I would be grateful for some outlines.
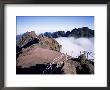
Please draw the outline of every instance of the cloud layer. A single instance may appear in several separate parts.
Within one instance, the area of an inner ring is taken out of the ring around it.
[[[75,57],[79,56],[80,54],[80,50],[82,52],[83,51],[92,52],[89,56],[88,58],[90,59],[94,59],[94,38],[79,38],[77,39],[73,37],[62,37],[55,39],[60,43],[58,44],[62,45],[61,52],[66,54],[67,52],[67,54],[72,56]]]

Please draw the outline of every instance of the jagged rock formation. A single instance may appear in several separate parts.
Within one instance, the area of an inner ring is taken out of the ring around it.
[[[46,32],[43,34],[44,36],[56,38],[61,37],[77,37],[75,38],[84,37],[94,37],[94,30],[92,30],[87,27],[82,27],[84,28],[80,28],[76,29],[76,28],[71,31],[66,31],[68,32],[63,31],[59,31],[51,33],[50,32]]]
[[[34,31],[30,31],[32,32],[27,32],[22,35],[20,39],[21,40],[18,40],[17,46],[23,47],[25,45],[30,41],[31,41],[37,37],[37,36]]]
[[[21,38],[19,40],[17,44],[17,52],[22,48],[26,48],[32,45],[44,48],[48,48],[48,49],[56,51],[60,51],[61,45],[59,45],[59,43],[53,38],[49,38],[45,36],[41,35],[37,36],[34,31],[30,31],[32,32],[27,32],[23,34]]]

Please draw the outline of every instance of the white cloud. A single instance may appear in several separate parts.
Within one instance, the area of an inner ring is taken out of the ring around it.
[[[65,37],[61,37],[56,39],[59,43],[60,45],[61,43],[62,47],[61,52],[63,53],[67,53],[67,54],[72,56],[75,57],[80,55],[80,51],[85,51],[92,52],[91,56],[87,57],[90,59],[94,59],[93,54],[94,56],[94,38],[79,38],[77,39],[73,37],[67,37],[69,38]]]

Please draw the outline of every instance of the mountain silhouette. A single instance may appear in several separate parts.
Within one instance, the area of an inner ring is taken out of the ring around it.
[[[42,35],[49,37],[57,38],[60,37],[77,37],[75,38],[84,37],[94,37],[94,30],[90,29],[87,27],[83,27],[81,28],[77,28],[79,29],[74,28],[74,29],[70,31],[65,31],[67,32],[63,31],[57,31],[52,33],[48,32],[46,32],[43,34]]]

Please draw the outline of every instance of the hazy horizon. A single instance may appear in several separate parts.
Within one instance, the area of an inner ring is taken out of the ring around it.
[[[37,35],[38,34],[46,32],[50,32],[61,31],[70,31],[75,28],[78,28],[87,27],[93,30],[94,30],[94,16],[16,16],[16,21],[17,29],[16,27],[17,31],[17,35],[22,34],[28,31],[35,31]]]

